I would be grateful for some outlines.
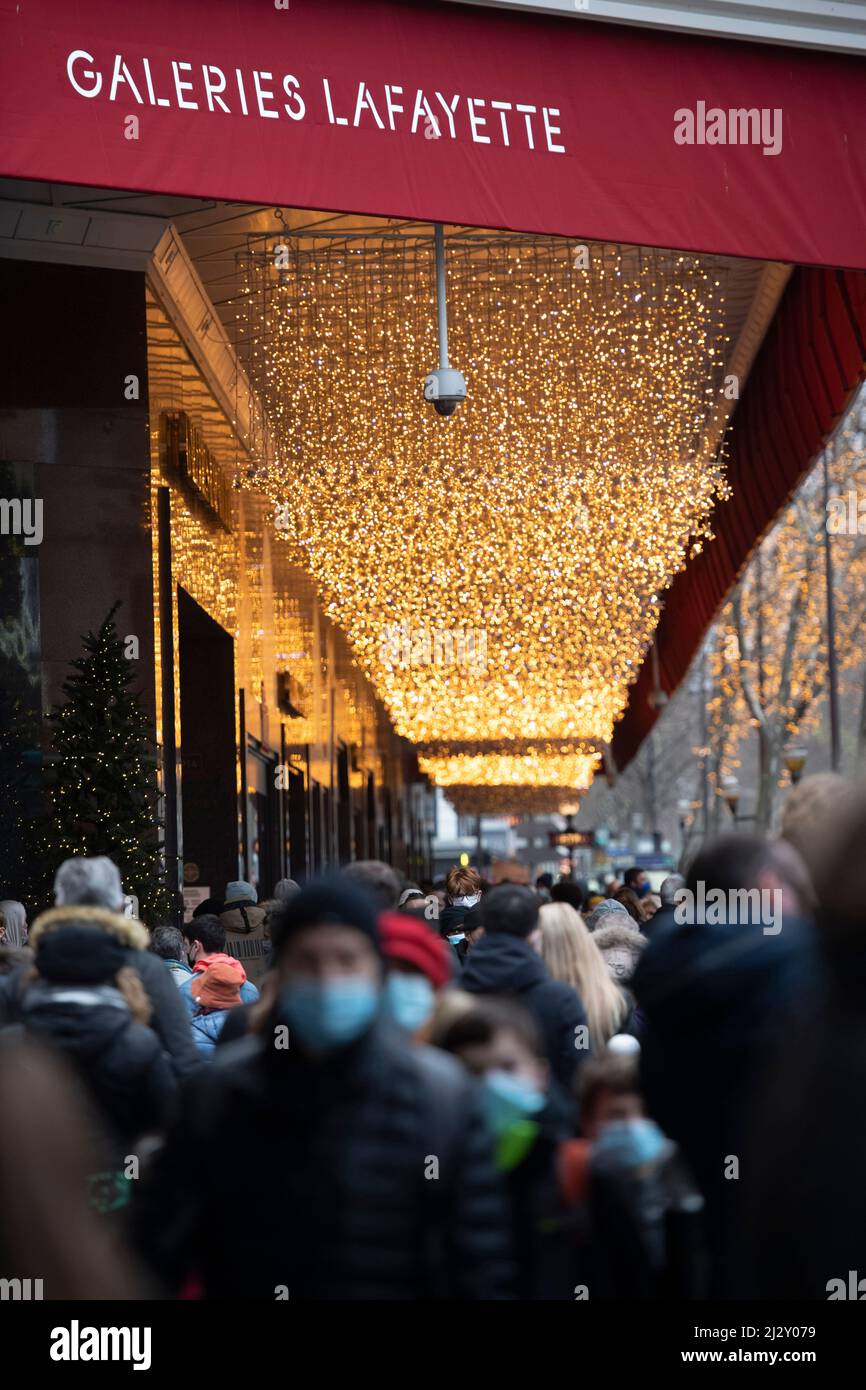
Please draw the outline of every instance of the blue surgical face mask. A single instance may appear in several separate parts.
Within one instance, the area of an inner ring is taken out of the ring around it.
[[[512,1073],[493,1069],[484,1075],[484,1100],[487,1123],[492,1135],[498,1138],[519,1122],[529,1119],[543,1109],[545,1102],[544,1093]]]
[[[452,945],[456,945],[465,939],[465,933],[462,932],[448,935],[447,940]]]
[[[430,1019],[434,1008],[435,996],[432,984],[425,976],[394,971],[388,976],[383,993],[385,1012],[403,1029],[413,1034]]]
[[[372,981],[362,976],[355,975],[324,981],[302,978],[290,981],[280,994],[279,1013],[292,1034],[293,1029],[302,1045],[323,1051],[344,1047],[355,1040],[368,1028],[379,1008],[380,991]]]
[[[612,1173],[639,1168],[656,1161],[665,1155],[671,1146],[661,1129],[651,1119],[642,1118],[624,1121],[614,1121],[604,1126],[594,1147],[593,1154],[593,1163],[603,1171]]]

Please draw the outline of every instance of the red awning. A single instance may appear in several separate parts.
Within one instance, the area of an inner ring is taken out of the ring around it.
[[[150,0],[144,5],[118,5],[115,0],[21,0],[0,14],[0,176],[416,219],[738,255],[810,265],[866,269],[866,66],[848,56],[438,4],[431,0],[293,0],[287,9],[222,0]],[[663,688],[675,689],[705,629],[748,555],[824,441],[865,369],[866,293],[863,275],[817,268],[795,272],[733,420],[730,465],[733,499],[717,509],[715,541],[673,581],[657,637]],[[650,671],[643,670],[615,735],[615,758],[624,765],[654,721]]]
[[[804,475],[843,412],[866,369],[866,274],[854,272],[800,269],[794,273],[750,375],[731,424],[728,477],[734,493],[716,508],[713,519],[714,541],[676,577],[666,597],[657,635],[660,683],[670,695],[680,683],[704,633],[757,542]],[[633,757],[658,715],[649,700],[655,690],[652,662],[647,660],[632,691],[627,711],[615,730],[612,755],[620,769]]]
[[[814,264],[866,268],[866,69],[860,59],[832,53],[732,42],[572,20],[401,0],[293,0],[287,8],[225,0],[152,0],[135,5],[109,0],[25,0],[3,6],[0,22],[0,175],[257,203],[414,218]]]

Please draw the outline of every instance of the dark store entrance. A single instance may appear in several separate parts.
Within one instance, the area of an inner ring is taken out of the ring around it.
[[[214,896],[221,897],[227,883],[237,878],[236,807],[236,758],[234,702],[234,646],[232,638],[182,588],[178,587],[181,726],[183,853],[186,881],[192,886],[206,886]],[[191,877],[192,865],[198,875]]]

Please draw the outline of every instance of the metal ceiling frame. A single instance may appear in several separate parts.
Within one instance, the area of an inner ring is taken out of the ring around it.
[[[506,11],[542,14],[577,21],[603,22],[742,41],[767,43],[852,54],[866,54],[866,5],[850,0],[738,0],[623,0],[450,0],[450,3],[469,4]]]

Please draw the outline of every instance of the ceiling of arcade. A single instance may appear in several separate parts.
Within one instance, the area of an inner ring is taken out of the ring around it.
[[[757,262],[446,227],[450,359],[467,377],[468,399],[451,418],[441,418],[422,400],[422,379],[438,363],[432,229],[422,224],[78,190],[76,206],[171,219],[267,414],[271,433],[251,439],[252,464],[210,402],[202,400],[202,421],[237,486],[250,489],[291,560],[300,559],[401,733],[418,746],[423,768],[462,804],[552,810],[589,782],[652,638],[669,580],[710,537],[713,503],[724,491],[724,430],[786,280],[786,269]]]

